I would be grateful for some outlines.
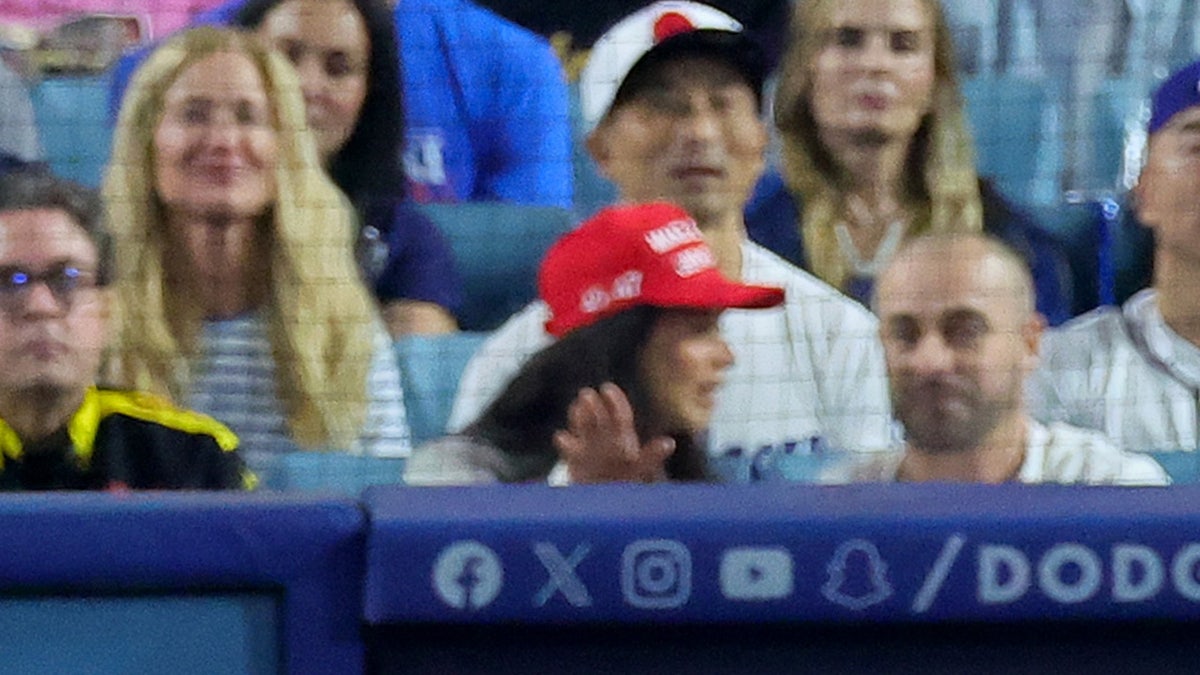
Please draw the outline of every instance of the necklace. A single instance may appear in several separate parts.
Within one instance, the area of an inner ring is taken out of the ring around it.
[[[905,231],[905,220],[897,219],[888,224],[883,238],[876,249],[874,256],[869,260],[865,260],[854,243],[847,225],[843,222],[836,223],[834,227],[839,250],[842,256],[847,262],[853,276],[869,278],[874,278],[890,260],[898,250]]]

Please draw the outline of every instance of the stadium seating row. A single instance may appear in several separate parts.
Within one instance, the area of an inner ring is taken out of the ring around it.
[[[1063,131],[1046,82],[1014,75],[983,74],[963,80],[963,93],[975,138],[981,175],[993,177],[1006,194],[1022,204],[1055,205],[1068,185],[1061,185]],[[31,91],[49,163],[61,175],[92,186],[99,185],[111,140],[111,124],[106,115],[110,75],[106,73],[98,75],[67,75],[45,78]],[[1147,85],[1137,78],[1120,78],[1107,81],[1094,100],[1094,166],[1099,168],[1106,185],[1116,189],[1123,185],[1140,151],[1139,130],[1145,127]],[[584,149],[578,122],[578,91],[571,87],[572,113],[576,130],[573,161],[576,179],[576,218],[586,217],[613,198],[613,187],[597,174]]]

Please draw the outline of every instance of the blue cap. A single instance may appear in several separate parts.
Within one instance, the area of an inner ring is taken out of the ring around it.
[[[1165,125],[1178,113],[1188,108],[1200,105],[1200,60],[1177,71],[1158,88],[1154,95],[1152,105],[1152,113],[1148,129],[1152,135]]]

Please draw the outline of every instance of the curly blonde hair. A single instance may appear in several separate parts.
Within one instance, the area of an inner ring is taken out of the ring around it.
[[[169,249],[166,210],[155,188],[153,136],[163,116],[164,95],[187,68],[215,53],[245,54],[260,72],[271,106],[279,156],[274,170],[275,202],[261,217],[268,244],[265,314],[275,363],[277,386],[293,440],[305,447],[350,447],[366,417],[366,380],[379,321],[375,304],[361,280],[353,256],[355,222],[351,205],[324,172],[306,121],[299,79],[289,64],[248,33],[207,26],[183,32],[156,49],[135,74],[121,107],[103,188],[107,217],[114,235],[117,266],[116,332],[106,373],[114,385],[156,392],[182,401],[198,357],[205,310],[196,303],[184,275],[169,273],[179,253]]]
[[[781,134],[783,175],[789,190],[804,204],[799,229],[812,272],[835,287],[842,287],[850,271],[838,248],[833,226],[841,219],[846,187],[833,158],[821,142],[811,107],[815,62],[826,42],[837,0],[806,0],[796,3],[790,29],[791,40],[781,66],[774,107],[776,124]],[[955,72],[954,50],[950,32],[938,0],[920,0],[934,24],[934,85],[931,108],[920,124],[910,149],[907,189],[922,205],[908,232],[909,237],[927,232],[982,231],[983,217],[972,140],[966,124],[962,100]]]

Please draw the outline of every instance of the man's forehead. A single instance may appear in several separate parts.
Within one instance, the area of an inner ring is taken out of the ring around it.
[[[920,324],[939,325],[951,319],[959,319],[967,317],[977,317],[989,320],[998,313],[994,309],[986,306],[976,298],[961,298],[957,302],[927,303],[881,307],[881,321],[884,325],[912,322]]]
[[[39,251],[60,251],[65,255],[95,257],[95,248],[79,224],[66,211],[50,208],[0,211],[0,260],[6,260],[11,256],[24,254],[34,247]]]
[[[898,262],[879,286],[878,304],[882,314],[903,313],[930,318],[942,316],[948,312],[962,310],[976,311],[986,315],[995,314],[1015,305],[1019,290],[1014,280],[1009,277],[1011,269],[992,255],[974,259],[940,260],[918,255]]]

